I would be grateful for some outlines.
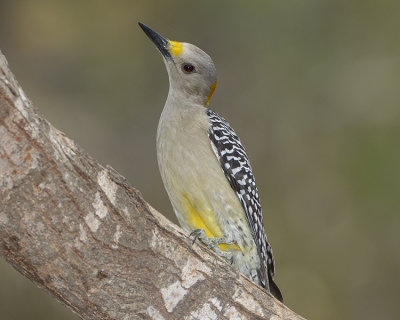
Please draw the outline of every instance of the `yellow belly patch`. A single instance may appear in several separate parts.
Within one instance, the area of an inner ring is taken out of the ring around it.
[[[222,237],[223,234],[218,224],[215,216],[213,212],[209,210],[205,210],[199,211],[192,203],[187,195],[183,195],[184,200],[183,207],[185,208],[186,218],[189,225],[192,230],[199,229],[203,229],[207,237]],[[241,248],[236,244],[229,245],[227,244],[219,244],[219,246],[222,251],[231,250],[241,250]]]

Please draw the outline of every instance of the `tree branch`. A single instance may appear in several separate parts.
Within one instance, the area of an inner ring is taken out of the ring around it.
[[[0,253],[16,269],[70,308],[83,319],[302,319],[259,287],[242,276],[228,263],[200,244],[193,245],[187,235],[144,201],[139,191],[130,186],[127,180],[110,167],[103,167],[88,155],[76,144],[39,115],[28,99],[10,71],[5,58],[0,51]]]

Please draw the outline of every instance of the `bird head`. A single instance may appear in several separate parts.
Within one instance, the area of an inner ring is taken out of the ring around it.
[[[212,60],[209,55],[199,48],[194,45],[187,43],[168,40],[147,26],[139,22],[139,25],[160,51],[162,55],[168,72],[170,84],[170,90],[179,96],[182,96],[194,102],[208,106],[209,102],[217,84],[216,77],[216,69]]]

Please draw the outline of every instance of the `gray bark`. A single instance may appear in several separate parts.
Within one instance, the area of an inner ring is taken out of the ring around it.
[[[83,319],[303,319],[243,276],[228,263],[200,244],[192,245],[192,241],[180,228],[173,224],[144,201],[140,193],[112,168],[100,165],[75,143],[41,117],[28,99],[10,71],[5,58],[0,51],[0,253],[13,267],[71,309]]]

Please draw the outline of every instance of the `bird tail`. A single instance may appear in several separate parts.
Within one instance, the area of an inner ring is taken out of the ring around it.
[[[273,280],[272,277],[268,271],[269,284],[269,288],[272,295],[277,299],[282,302],[283,302],[283,297],[280,290]]]

